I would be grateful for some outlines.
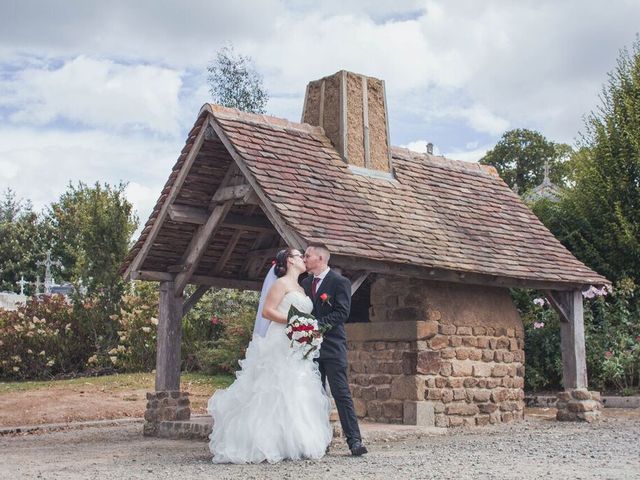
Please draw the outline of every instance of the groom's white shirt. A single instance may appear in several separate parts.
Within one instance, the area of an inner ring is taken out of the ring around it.
[[[318,275],[314,275],[314,279],[317,278],[319,278],[320,279],[317,285],[316,286],[316,292],[318,292],[321,284],[326,276],[330,270],[330,267],[327,267],[323,272]]]

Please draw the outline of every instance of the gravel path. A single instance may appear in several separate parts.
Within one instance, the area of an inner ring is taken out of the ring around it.
[[[541,417],[529,416],[523,423],[466,430],[452,430],[445,434],[418,438],[414,436],[400,440],[368,442],[370,454],[360,458],[351,458],[342,441],[335,441],[329,455],[319,461],[285,462],[275,465],[211,465],[207,443],[143,438],[140,424],[0,437],[0,478],[16,480],[21,478],[76,479],[96,478],[105,479],[338,479],[362,478],[399,479],[433,478],[462,480],[469,479],[533,479],[544,478],[589,479],[640,479],[640,410],[627,411],[607,409],[601,422],[594,425],[558,422]]]

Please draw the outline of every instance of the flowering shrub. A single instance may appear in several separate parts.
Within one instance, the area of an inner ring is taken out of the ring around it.
[[[156,345],[158,318],[158,287],[156,283],[144,282],[136,282],[134,285],[135,291],[123,296],[119,313],[109,316],[117,325],[117,344],[107,351],[93,355],[88,361],[90,365],[100,365],[111,364],[120,371],[132,372],[145,371],[150,371],[155,368],[156,358]]]
[[[17,380],[50,377],[57,374],[69,372],[81,369],[85,359],[82,354],[87,338],[78,338],[78,328],[71,320],[72,306],[66,303],[63,297],[56,295],[30,300],[15,311],[0,310],[0,379]]]
[[[636,298],[637,286],[630,280],[626,279],[616,284],[615,289],[591,287],[583,292],[584,302],[584,315],[588,378],[590,388],[601,390],[614,390],[624,393],[629,393],[640,388],[640,313]],[[560,322],[558,316],[545,299],[535,298],[532,292],[521,290],[512,290],[512,295],[522,317],[525,330],[525,387],[529,390],[558,389],[562,388],[562,363],[560,345]]]

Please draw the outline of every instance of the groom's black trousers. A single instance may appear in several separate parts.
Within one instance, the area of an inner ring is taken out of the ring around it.
[[[354,406],[349,387],[347,375],[347,363],[338,359],[315,359],[318,363],[323,386],[326,385],[326,379],[328,379],[331,393],[335,401],[343,431],[348,443],[349,447],[356,441],[361,441],[361,437]]]

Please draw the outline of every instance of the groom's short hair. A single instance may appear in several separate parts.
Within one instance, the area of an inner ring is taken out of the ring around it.
[[[328,248],[325,243],[319,242],[312,242],[308,244],[308,247],[311,247],[315,249],[321,253],[323,258],[328,262],[330,258],[330,252]]]

